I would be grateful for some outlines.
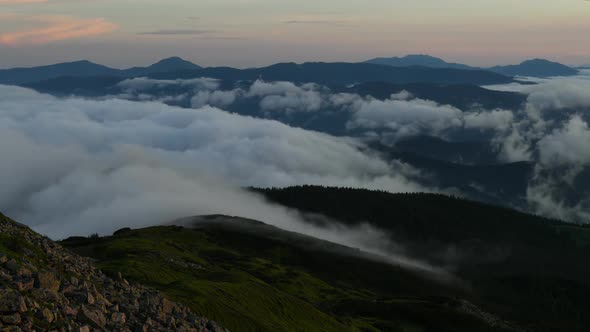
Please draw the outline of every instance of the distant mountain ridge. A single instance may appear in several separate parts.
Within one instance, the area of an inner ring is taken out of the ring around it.
[[[468,84],[479,85],[492,84],[487,82],[508,83],[513,82],[512,77],[483,70],[465,70],[449,68],[409,67],[396,67],[367,63],[340,63],[309,62],[301,64],[291,63],[282,63],[260,68],[239,69],[227,67],[215,67],[171,73],[159,73],[148,76],[157,79],[187,79],[201,77],[207,77],[233,81],[246,80],[252,81],[260,78],[269,81],[289,81],[299,83],[315,83],[329,85],[345,85],[370,82],[383,82],[399,84],[414,83],[457,84]]]
[[[486,70],[509,76],[551,77],[552,76],[568,76],[577,75],[579,71],[571,67],[555,62],[543,59],[537,59],[527,60],[517,65],[497,66],[486,68],[474,67],[457,63],[450,63],[440,58],[427,55],[408,55],[403,57],[392,57],[388,58],[382,57],[365,61],[364,63],[370,63],[398,67],[406,67],[417,66],[433,68],[448,68],[468,70]]]
[[[97,77],[101,76],[120,77],[130,77],[143,76],[160,72],[172,72],[182,70],[195,70],[203,68],[178,57],[171,57],[160,61],[147,67],[135,67],[121,70],[112,68],[85,60],[35,67],[27,68],[17,68],[0,70],[0,84],[14,84],[18,85],[63,77]]]
[[[380,57],[365,61],[365,63],[379,64],[384,65],[399,67],[417,66],[421,66],[435,68],[449,68],[469,70],[478,70],[481,68],[472,67],[467,65],[456,63],[451,63],[447,62],[440,58],[435,57],[428,55],[417,54],[413,55],[407,55],[403,57]]]
[[[556,76],[570,76],[577,75],[580,71],[565,65],[543,59],[531,59],[523,62],[517,65],[497,66],[490,68],[492,71],[506,75],[515,76],[547,77]]]
[[[300,64],[292,63],[280,63],[265,67],[242,69],[227,67],[217,67],[205,68],[178,57],[167,58],[146,67],[134,67],[126,69],[116,69],[84,60],[36,67],[4,69],[0,70],[0,84],[23,85],[66,77],[84,78],[89,77],[108,77],[129,78],[143,76],[172,79],[181,78],[209,77],[227,80],[255,80],[259,78],[272,81],[312,82],[321,84],[342,85],[371,82],[382,82],[398,84],[418,83],[487,85],[513,82],[513,76],[531,76],[535,77],[568,76],[579,74],[578,70],[558,63],[540,59],[528,60],[518,65],[481,68],[455,63],[450,63],[438,58],[427,55],[409,55],[404,57],[376,58],[360,63],[341,63],[309,62]]]

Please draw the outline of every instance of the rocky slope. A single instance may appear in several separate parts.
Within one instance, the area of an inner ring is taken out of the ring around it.
[[[106,275],[94,266],[90,260],[74,254],[48,239],[0,214],[0,331],[203,331],[226,331],[214,322],[198,316],[186,307],[168,300],[158,292],[129,282],[119,274],[112,278]]]

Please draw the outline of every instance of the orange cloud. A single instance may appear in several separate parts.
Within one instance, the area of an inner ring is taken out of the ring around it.
[[[64,16],[37,16],[27,18],[27,20],[43,23],[47,25],[42,27],[12,32],[0,33],[0,44],[9,46],[45,44],[57,41],[100,35],[111,32],[118,28],[117,25],[102,18],[83,19]],[[26,1],[35,1],[33,0],[23,0]]]

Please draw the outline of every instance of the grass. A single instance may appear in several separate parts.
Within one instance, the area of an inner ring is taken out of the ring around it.
[[[129,232],[116,236],[96,239],[80,238],[68,240],[61,243],[81,254],[98,259],[97,265],[108,273],[121,272],[126,278],[158,289],[174,300],[186,304],[199,314],[215,320],[233,331],[493,331],[478,319],[469,317],[451,308],[443,301],[430,299],[425,293],[454,292],[442,286],[391,266],[326,252],[309,251],[291,240],[273,238],[213,227],[190,229],[175,227],[153,227]]]

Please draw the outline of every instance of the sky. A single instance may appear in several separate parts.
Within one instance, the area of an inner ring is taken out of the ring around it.
[[[204,66],[229,66],[242,67],[263,66],[278,62],[331,61],[360,61],[379,56],[401,56],[407,54],[430,54],[450,61],[482,66],[516,63],[528,58],[541,57],[569,64],[590,64],[590,0],[354,0],[73,0],[0,0],[0,68],[38,65],[86,59],[119,68],[152,63],[164,57],[179,56]]]

